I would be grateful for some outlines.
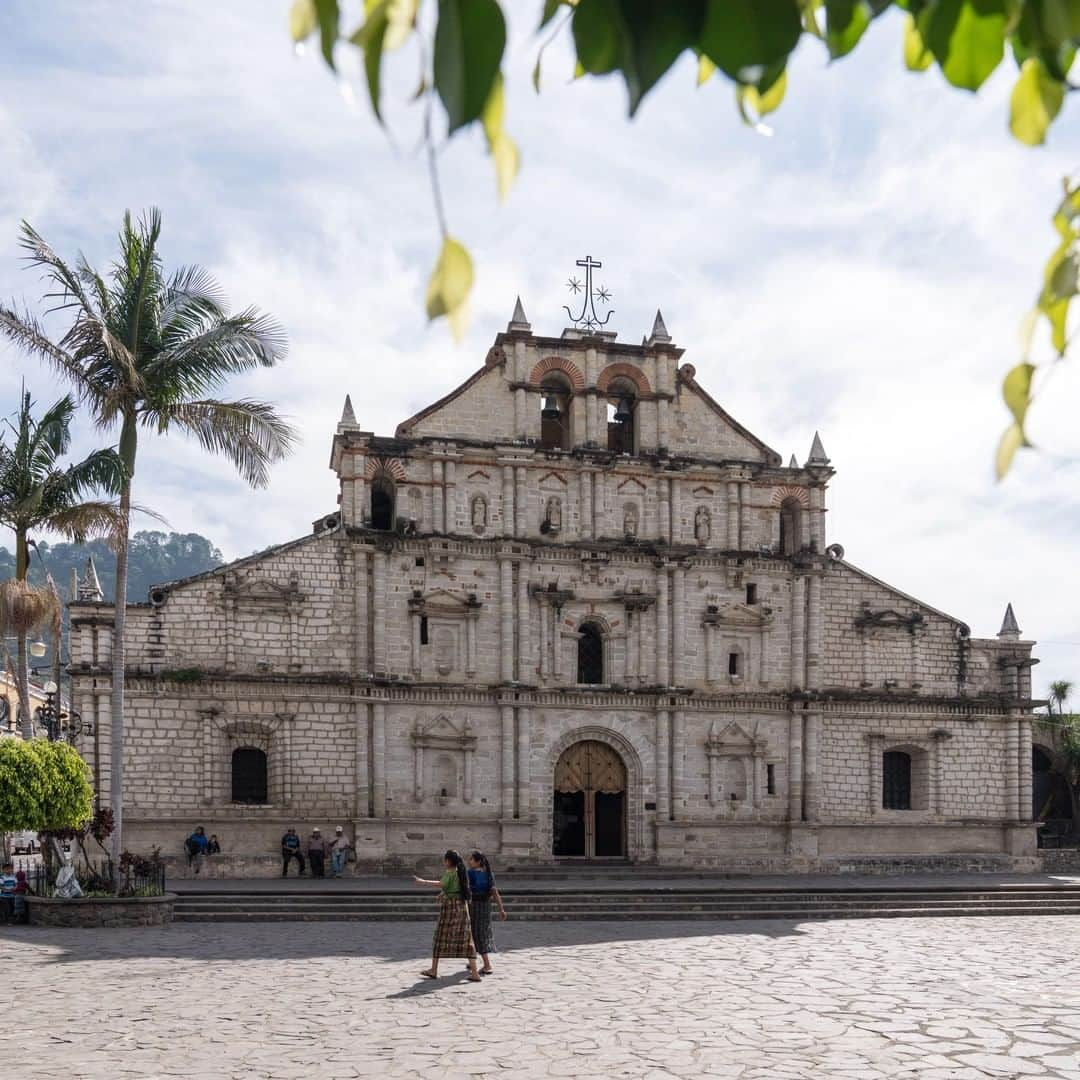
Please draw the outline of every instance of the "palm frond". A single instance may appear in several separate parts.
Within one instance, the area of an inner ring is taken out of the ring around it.
[[[156,425],[158,432],[164,432],[175,426],[196,438],[206,450],[226,457],[231,460],[245,480],[253,487],[265,487],[268,481],[268,466],[290,454],[298,437],[295,429],[280,416],[272,404],[245,399],[230,402],[203,400],[173,403],[143,415],[143,423]]]
[[[201,266],[179,267],[171,276],[166,283],[162,320],[163,324],[169,323],[169,313],[177,305],[193,301],[203,301],[223,312],[226,308],[226,299],[223,289],[210,272]]]
[[[82,461],[68,467],[59,477],[63,483],[66,494],[73,500],[81,498],[87,493],[93,491],[100,491],[118,495],[125,479],[128,479],[127,470],[120,456],[114,449],[109,448],[92,452]]]
[[[52,284],[56,291],[46,293],[44,298],[57,301],[55,305],[46,312],[78,307],[84,315],[100,320],[100,313],[96,311],[80,280],[78,271],[72,269],[25,219],[21,224],[19,244],[26,253],[25,260],[43,272],[43,277]]]
[[[32,585],[25,581],[13,578],[0,582],[0,634],[20,635],[36,629],[54,625],[60,614],[59,599],[54,589]]]
[[[29,412],[30,403],[29,394],[26,394],[24,410],[27,422],[32,426],[33,432],[29,448],[31,458],[36,459],[47,469],[51,469],[57,460],[67,452],[71,442],[70,427],[75,411],[75,405],[69,394],[61,398],[42,415],[41,419],[34,423]]]
[[[124,517],[118,502],[94,501],[84,501],[66,508],[58,510],[51,514],[47,522],[42,523],[43,528],[59,533],[76,543],[81,543],[89,539],[102,537],[111,538],[123,528]]]
[[[15,308],[0,304],[0,333],[28,353],[44,360],[73,384],[80,399],[87,400],[90,390],[83,367],[63,346],[53,342],[35,317],[28,310],[20,314]]]

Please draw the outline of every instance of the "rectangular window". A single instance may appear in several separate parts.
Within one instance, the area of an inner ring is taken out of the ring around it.
[[[776,795],[775,776],[775,765],[769,762],[766,766],[767,795]]]
[[[428,626],[428,620],[427,616],[421,616],[420,621],[420,645],[427,645],[429,641]]]
[[[415,567],[425,567],[425,561],[424,557],[415,557]]]
[[[746,605],[753,605],[757,603],[757,584],[751,583],[746,585]]]
[[[740,656],[738,652],[730,652],[728,660],[728,671],[730,676],[736,676],[740,674],[739,666]]]
[[[908,810],[912,809],[911,794],[911,756],[903,751],[888,751],[883,754],[883,809]]]

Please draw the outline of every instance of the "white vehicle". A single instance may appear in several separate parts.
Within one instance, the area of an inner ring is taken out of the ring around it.
[[[10,849],[13,854],[34,854],[40,850],[40,845],[37,833],[29,830],[24,830],[10,835],[9,840]]]

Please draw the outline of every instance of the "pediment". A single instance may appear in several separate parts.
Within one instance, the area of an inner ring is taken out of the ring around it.
[[[249,576],[242,578],[226,578],[223,592],[237,601],[287,603],[301,598],[298,587],[298,579],[294,576],[286,583],[279,582],[254,576]]]
[[[646,485],[634,477],[629,477],[620,484],[617,489],[619,493],[630,494],[639,494],[646,491]]]
[[[474,748],[477,739],[472,733],[471,725],[466,718],[459,726],[447,715],[441,714],[433,719],[417,721],[412,734],[412,739],[414,746],[443,749],[457,749],[461,750]]]
[[[749,605],[742,603],[728,603],[709,607],[703,621],[707,624],[758,629],[773,622],[771,609],[760,605]]]
[[[567,486],[567,480],[560,474],[554,471],[549,471],[542,476],[539,481],[539,487],[557,490],[564,490]]]
[[[915,611],[905,614],[894,609],[873,610],[865,606],[853,622],[858,629],[873,628],[894,628],[912,631],[926,620],[921,612]]]
[[[474,594],[461,594],[441,588],[437,588],[413,599],[421,607],[424,613],[430,616],[463,616],[473,613],[480,606]]]
[[[726,726],[720,729],[720,720],[713,723],[707,743],[711,751],[730,755],[751,754],[760,749],[763,744],[751,734],[747,732],[739,722],[735,720],[730,721]]]

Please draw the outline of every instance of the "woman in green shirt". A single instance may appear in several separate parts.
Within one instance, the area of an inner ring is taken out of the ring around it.
[[[481,982],[476,965],[476,953],[473,942],[468,904],[470,892],[466,865],[460,854],[454,850],[448,850],[444,857],[444,872],[440,880],[423,879],[414,876],[415,884],[439,887],[440,912],[433,939],[433,955],[431,967],[419,973],[424,977],[437,979],[439,958],[466,958],[469,962],[469,981]]]

